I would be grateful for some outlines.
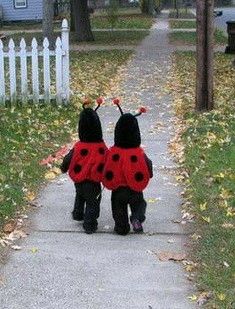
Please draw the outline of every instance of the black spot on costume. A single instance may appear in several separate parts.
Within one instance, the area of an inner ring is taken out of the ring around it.
[[[128,215],[128,205],[130,205],[131,211],[131,215],[130,220],[135,231],[134,222],[138,222],[141,228],[137,231],[142,231],[141,223],[145,221],[146,202],[143,196],[143,191],[147,185],[152,175],[152,162],[147,157],[143,150],[140,146],[141,142],[141,137],[138,122],[136,117],[142,113],[135,115],[129,114],[123,114],[121,107],[117,104],[122,114],[117,123],[115,128],[114,145],[109,149],[103,175],[103,182],[104,186],[112,191],[112,195],[111,199],[112,205],[112,212],[115,223],[115,227],[114,230],[121,235],[125,235],[130,231],[130,227]]]
[[[74,182],[76,191],[76,195],[73,213],[73,219],[79,221],[84,220],[83,227],[87,233],[92,233],[96,231],[98,223],[97,221],[100,212],[101,190],[101,186],[102,174],[104,167],[107,149],[106,145],[103,141],[102,130],[99,117],[95,109],[87,108],[83,104],[83,111],[81,112],[78,127],[78,133],[80,140],[75,144],[73,149],[66,155],[61,166],[62,173],[69,171],[69,176]]]

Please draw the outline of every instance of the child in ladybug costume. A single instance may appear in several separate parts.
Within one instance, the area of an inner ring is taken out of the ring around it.
[[[90,103],[87,99],[83,105],[83,110],[80,115],[78,127],[78,133],[80,141],[75,144],[73,148],[64,158],[61,168],[63,173],[69,172],[69,176],[75,182],[76,195],[74,207],[72,214],[74,220],[80,221],[84,220],[83,226],[86,233],[90,234],[96,232],[98,224],[97,221],[100,212],[101,192],[101,180],[107,152],[107,148],[103,140],[101,124],[98,114],[96,112],[102,103],[102,99],[100,97],[97,101],[98,107],[94,110],[85,106]]]
[[[119,104],[119,99],[114,99],[113,103],[117,105],[121,113],[121,116],[118,121],[115,128],[114,146],[112,146],[109,150],[104,169],[103,178],[103,183],[105,187],[112,191],[111,201],[112,205],[112,212],[115,223],[115,232],[121,235],[125,235],[129,233],[130,229],[128,214],[128,205],[130,205],[131,211],[130,221],[133,227],[134,232],[138,233],[143,232],[142,224],[145,220],[146,202],[143,196],[143,191],[147,185],[152,176],[152,162],[146,155],[141,147],[140,148],[141,140],[139,126],[136,117],[147,111],[142,107],[137,115],[133,115],[129,113],[124,114]]]

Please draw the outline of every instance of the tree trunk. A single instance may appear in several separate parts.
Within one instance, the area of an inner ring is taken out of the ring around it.
[[[73,32],[75,31],[75,17],[73,5],[73,0],[70,0],[70,31]]]
[[[94,39],[91,29],[89,14],[88,7],[88,1],[86,0],[73,0],[73,7],[75,19],[75,26],[76,36],[78,41],[93,41]]]
[[[205,111],[212,110],[214,106],[213,105],[213,51],[214,29],[213,17],[214,1],[210,0],[205,1],[203,0],[197,0],[197,63],[196,86],[196,111]]]
[[[43,30],[43,36],[48,38],[49,42],[53,44],[54,39],[53,38],[53,25],[54,9],[54,5],[53,1],[49,0],[43,0],[43,22],[42,26]]]

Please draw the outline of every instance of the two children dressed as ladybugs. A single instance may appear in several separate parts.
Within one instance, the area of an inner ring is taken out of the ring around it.
[[[143,232],[142,224],[145,220],[146,202],[143,196],[143,192],[152,176],[152,163],[140,146],[141,142],[140,132],[138,122],[136,117],[145,112],[145,108],[141,108],[139,112],[135,115],[123,112],[118,99],[114,99],[113,103],[119,108],[121,115],[115,127],[114,140],[114,145],[108,149],[103,140],[102,127],[97,111],[103,101],[100,97],[97,101],[97,106],[95,110],[86,106],[90,103],[86,100],[83,105],[83,110],[80,115],[78,129],[79,141],[75,144],[73,148],[64,158],[61,168],[62,172],[68,172],[75,185],[76,193],[74,208],[72,214],[74,220],[83,221],[83,228],[87,234],[92,234],[97,230],[102,194],[101,183],[108,189],[112,191],[111,198],[112,213],[115,224],[114,231],[120,235],[125,235],[129,233],[130,227],[128,213],[128,205],[130,206],[131,212],[130,221],[134,232],[139,233]]]

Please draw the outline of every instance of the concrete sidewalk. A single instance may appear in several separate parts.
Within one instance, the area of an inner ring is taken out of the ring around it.
[[[120,86],[121,92],[112,95],[124,95],[123,109],[127,111],[133,110],[142,105],[148,108],[149,112],[138,118],[142,134],[142,142],[148,155],[153,160],[155,176],[144,194],[148,202],[147,219],[144,225],[145,233],[141,235],[130,234],[124,237],[113,234],[113,222],[110,209],[110,192],[105,190],[102,201],[98,233],[87,236],[82,230],[81,224],[72,221],[70,215],[74,200],[74,186],[65,175],[47,185],[40,195],[37,202],[43,206],[34,215],[31,235],[22,243],[23,249],[12,254],[9,261],[1,271],[1,275],[5,280],[5,286],[0,287],[1,309],[144,309],[187,309],[194,308],[187,297],[193,293],[194,288],[187,279],[181,263],[159,261],[156,254],[165,251],[184,253],[187,237],[182,226],[172,221],[181,219],[181,190],[171,173],[175,166],[168,152],[168,142],[173,134],[171,98],[162,91],[171,65],[170,54],[173,47],[168,45],[167,32],[168,34],[167,21],[160,18],[151,33],[136,50],[134,57],[128,64],[124,76],[124,81]],[[99,110],[102,119],[106,142],[111,145],[113,141],[113,127],[120,115],[112,105]]]

